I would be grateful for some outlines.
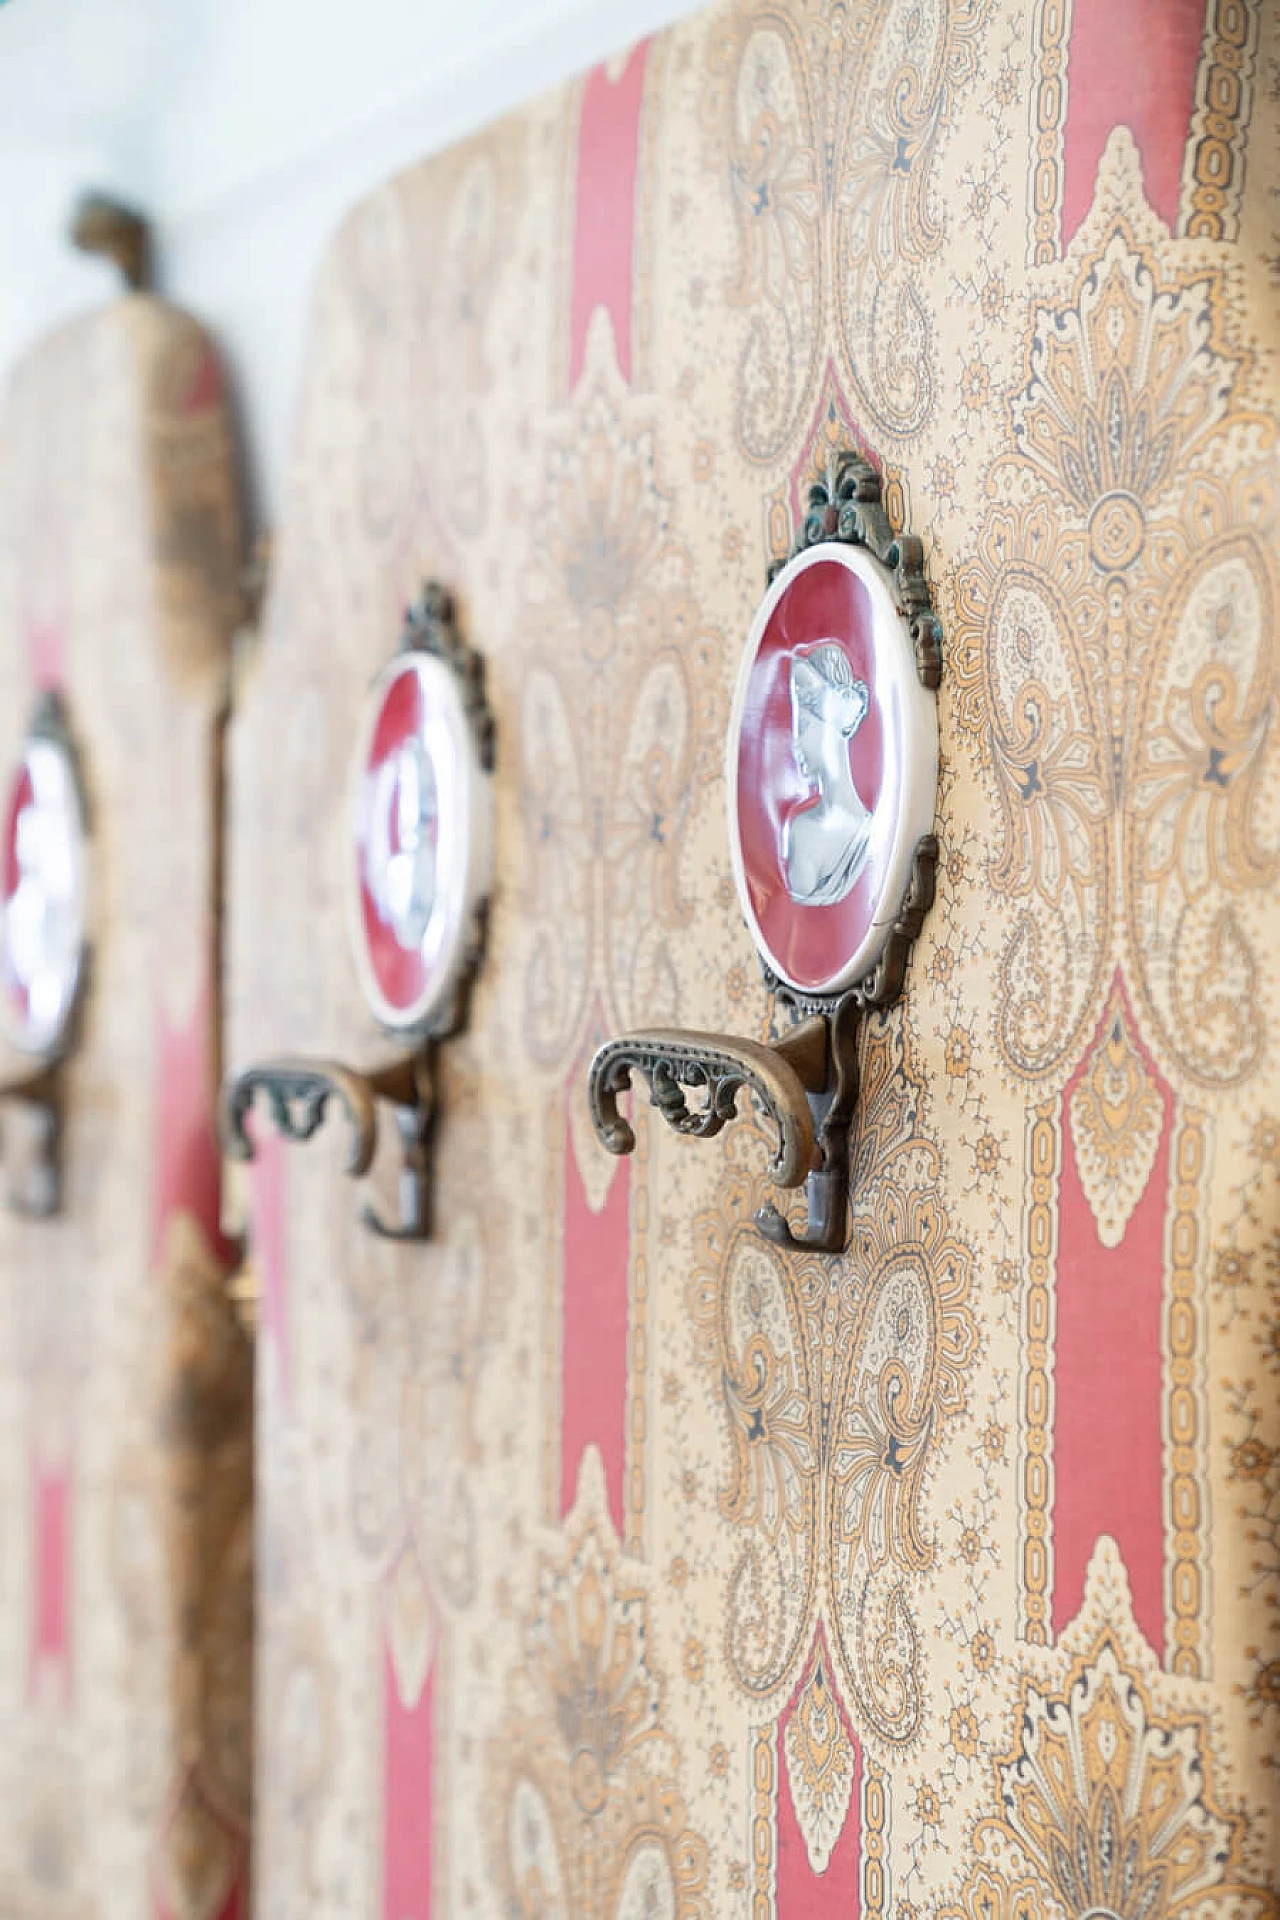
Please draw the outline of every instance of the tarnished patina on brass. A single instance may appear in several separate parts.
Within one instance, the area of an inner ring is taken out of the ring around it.
[[[340,1108],[350,1131],[344,1171],[360,1179],[370,1170],[377,1145],[379,1105],[389,1107],[400,1142],[396,1219],[388,1221],[368,1202],[360,1211],[362,1223],[383,1239],[425,1241],[432,1233],[433,1150],[437,1113],[434,1089],[437,1046],[466,1026],[471,993],[487,944],[488,901],[479,902],[468,928],[462,964],[449,991],[425,1020],[386,1032],[395,1045],[410,1047],[381,1068],[365,1072],[328,1059],[291,1056],[257,1062],[225,1080],[220,1099],[220,1130],[224,1152],[233,1160],[252,1160],[253,1146],[246,1123],[256,1095],[263,1093],[272,1122],[285,1138],[298,1144],[310,1140],[325,1123],[331,1103]],[[484,657],[461,637],[453,596],[439,581],[427,580],[418,599],[407,608],[399,651],[424,651],[442,659],[456,677],[481,768],[490,773],[494,767],[495,722],[487,691]]]
[[[31,1218],[46,1218],[56,1214],[61,1207],[61,1171],[59,1150],[62,1131],[61,1110],[60,1061],[54,1060],[35,1067],[25,1075],[0,1086],[0,1144],[6,1164],[6,1198],[11,1211]]]
[[[784,1189],[807,1188],[807,1222],[797,1233],[773,1202],[761,1208],[754,1217],[761,1232],[776,1244],[838,1253],[845,1240],[848,1132],[859,1083],[857,1041],[862,1010],[854,994],[846,994],[830,1013],[810,1014],[772,1045],[721,1034],[658,1029],[633,1033],[605,1043],[593,1057],[587,1094],[597,1134],[609,1152],[632,1152],[636,1135],[617,1105],[636,1072],[649,1084],[650,1100],[676,1132],[702,1138],[714,1137],[738,1113],[738,1095],[746,1091],[775,1130],[775,1148],[767,1169],[772,1182]],[[701,1104],[689,1106],[684,1088],[704,1093]]]
[[[817,1157],[806,1178],[807,1219],[804,1228],[796,1232],[776,1204],[766,1203],[755,1215],[755,1223],[764,1236],[779,1246],[835,1253],[843,1251],[847,1222],[849,1128],[859,1089],[858,1039],[863,1009],[855,994],[848,993],[827,1016],[812,1016],[794,1031],[816,1024],[824,1029],[826,1068],[822,1083],[807,1096],[817,1136]]]
[[[770,583],[795,556],[818,544],[832,541],[864,547],[893,574],[901,612],[912,638],[918,676],[923,686],[936,692],[941,680],[941,628],[932,606],[923,566],[923,544],[917,536],[894,532],[882,501],[880,475],[861,453],[845,450],[833,458],[825,477],[810,485],[806,513],[790,553],[767,570]]]
[[[369,1203],[362,1209],[361,1220],[382,1237],[415,1241],[429,1237],[431,1217],[430,1140],[435,1114],[431,1053],[427,1047],[365,1075],[328,1060],[289,1057],[257,1063],[225,1082],[221,1095],[219,1121],[223,1150],[231,1160],[252,1161],[255,1149],[246,1124],[257,1094],[264,1093],[272,1121],[285,1138],[300,1144],[310,1140],[324,1124],[331,1101],[340,1107],[350,1130],[344,1170],[350,1177],[362,1178],[372,1166],[377,1144],[379,1102],[390,1107],[401,1143],[397,1220],[388,1224]]]
[[[427,580],[418,599],[408,607],[400,650],[431,653],[451,668],[460,684],[463,704],[474,736],[481,766],[487,773],[494,769],[495,719],[488,697],[485,656],[465,641],[458,623],[455,599],[440,581]]]
[[[746,1090],[776,1129],[776,1147],[768,1168],[772,1181],[783,1187],[799,1187],[813,1167],[817,1144],[808,1094],[821,1089],[825,1076],[827,1040],[824,1021],[811,1019],[796,1027],[784,1042],[770,1046],[725,1035],[657,1029],[628,1034],[601,1046],[591,1064],[588,1096],[596,1132],[608,1150],[617,1154],[632,1152],[636,1136],[618,1107],[618,1095],[629,1087],[634,1072],[649,1084],[650,1100],[676,1132],[703,1138],[713,1137],[736,1115],[738,1095]],[[705,1093],[702,1103],[690,1107],[683,1089]]]
[[[634,1150],[635,1133],[617,1103],[636,1072],[648,1083],[651,1102],[677,1133],[712,1138],[738,1113],[738,1097],[745,1089],[775,1129],[776,1148],[768,1170],[773,1182],[784,1189],[806,1186],[805,1224],[797,1229],[774,1202],[760,1207],[754,1220],[762,1235],[778,1246],[837,1254],[844,1250],[848,1227],[848,1141],[859,1092],[859,1034],[865,1010],[889,1007],[902,993],[910,951],[934,898],[939,843],[931,831],[918,839],[900,906],[874,966],[863,978],[832,993],[805,993],[784,980],[761,958],[762,976],[776,1006],[799,1016],[791,1031],[770,1046],[723,1034],[663,1029],[643,1030],[606,1041],[595,1054],[589,1071],[588,1096],[593,1122],[604,1147],[618,1155]],[[931,604],[919,538],[894,531],[882,502],[880,474],[861,453],[842,449],[809,491],[806,512],[789,554],[768,569],[769,582],[800,553],[827,541],[864,547],[890,571],[912,644],[917,676],[924,687],[935,692],[941,680],[940,626]],[[684,1089],[703,1094],[702,1102],[691,1106]]]

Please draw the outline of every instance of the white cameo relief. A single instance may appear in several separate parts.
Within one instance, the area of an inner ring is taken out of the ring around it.
[[[419,738],[411,737],[378,768],[376,773],[367,861],[367,885],[377,912],[404,951],[418,951],[423,944],[435,905],[437,885],[438,795],[433,759]]]
[[[42,1043],[55,1036],[68,1009],[77,979],[82,934],[81,889],[76,799],[71,775],[58,752],[38,743],[29,749],[26,766],[32,792],[13,820],[13,856],[16,880],[5,907],[4,929],[7,969],[26,997],[26,1026]]]
[[[792,661],[790,677],[793,753],[802,777],[818,790],[816,801],[790,816],[783,828],[783,861],[789,895],[800,905],[829,905],[844,899],[856,883],[867,856],[873,818],[855,788],[850,762],[849,743],[863,722],[869,706],[868,686],[856,677],[840,644],[827,640]]]

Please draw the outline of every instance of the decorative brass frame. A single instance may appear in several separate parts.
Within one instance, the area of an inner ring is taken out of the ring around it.
[[[33,1054],[31,1066],[9,1081],[0,1082],[0,1107],[9,1110],[0,1129],[0,1147],[8,1151],[8,1132],[15,1117],[21,1146],[10,1160],[6,1180],[6,1198],[11,1211],[30,1218],[48,1218],[60,1213],[62,1200],[61,1148],[63,1135],[64,1066],[79,1042],[90,971],[90,945],[83,937],[70,1001],[59,1032],[50,1046]],[[57,746],[67,762],[79,810],[83,836],[87,844],[90,824],[83,771],[61,698],[54,689],[45,689],[39,694],[24,741],[46,740]]]
[[[435,1065],[439,1044],[465,1027],[473,987],[487,944],[487,901],[475,910],[454,988],[427,1018],[410,1028],[383,1029],[402,1045],[407,1038],[412,1045],[381,1067],[365,1072],[329,1060],[288,1057],[257,1062],[223,1082],[218,1121],[224,1152],[236,1161],[251,1161],[255,1153],[246,1123],[257,1093],[265,1093],[271,1118],[285,1139],[300,1143],[310,1140],[323,1125],[332,1101],[344,1112],[352,1135],[343,1171],[361,1179],[372,1166],[378,1135],[377,1105],[384,1101],[392,1111],[401,1148],[396,1221],[389,1223],[368,1203],[358,1216],[369,1230],[388,1240],[419,1241],[431,1237],[433,1218],[433,1147],[438,1114],[435,1092]],[[487,695],[485,658],[462,639],[452,596],[438,581],[427,581],[418,601],[408,607],[398,652],[425,651],[437,657],[455,673],[482,771],[492,773],[495,754],[495,720]]]
[[[807,1219],[798,1232],[772,1202],[757,1210],[756,1226],[776,1246],[837,1254],[844,1250],[848,1220],[848,1136],[859,1092],[859,1037],[864,1010],[892,1005],[902,991],[910,952],[934,897],[938,846],[933,832],[917,840],[911,871],[891,932],[871,971],[853,986],[832,994],[805,994],[781,979],[761,958],[762,975],[775,1003],[801,1016],[786,1035],[769,1046],[729,1035],[644,1029],[605,1042],[596,1052],[589,1071],[588,1100],[597,1135],[609,1152],[632,1152],[636,1136],[617,1104],[636,1072],[647,1083],[651,1102],[676,1132],[702,1138],[714,1137],[736,1113],[739,1094],[746,1090],[774,1129],[776,1144],[768,1171],[775,1184],[785,1189],[806,1186]],[[768,570],[769,582],[800,553],[825,541],[863,546],[892,573],[911,638],[918,679],[933,692],[941,679],[940,629],[924,576],[922,543],[912,534],[894,534],[882,503],[879,474],[861,454],[844,451],[810,490],[805,518],[789,555]],[[706,1094],[702,1104],[690,1108],[685,1088]]]

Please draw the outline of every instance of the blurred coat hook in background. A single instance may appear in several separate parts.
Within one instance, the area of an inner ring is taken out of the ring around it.
[[[153,251],[150,223],[141,213],[106,194],[90,190],[82,196],[75,209],[69,227],[70,239],[81,251],[105,257],[114,263],[129,291],[151,291],[153,287]]]
[[[254,1158],[247,1121],[257,1092],[265,1093],[272,1121],[286,1139],[305,1143],[321,1128],[332,1100],[342,1107],[352,1130],[344,1171],[356,1178],[369,1172],[376,1150],[378,1104],[392,1108],[401,1148],[397,1219],[390,1225],[368,1204],[361,1213],[365,1225],[386,1239],[421,1240],[431,1236],[432,1151],[437,1114],[434,1067],[437,1045],[463,1028],[485,943],[491,864],[494,721],[486,692],[484,658],[461,639],[452,595],[432,581],[408,612],[400,647],[373,682],[357,739],[351,774],[348,927],[354,964],[367,1005],[384,1032],[409,1048],[380,1069],[363,1072],[323,1059],[283,1057],[257,1062],[226,1080],[219,1117],[224,1151],[234,1161]]]

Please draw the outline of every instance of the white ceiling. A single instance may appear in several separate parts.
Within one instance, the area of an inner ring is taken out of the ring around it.
[[[382,177],[687,12],[697,0],[0,0],[0,378],[30,340],[68,313],[101,299],[114,283],[107,267],[70,251],[63,238],[70,206],[89,184],[139,204],[157,224],[163,291],[211,320],[240,376],[251,441],[260,441],[268,509],[282,461],[309,282],[318,252],[345,207]]]
[[[545,49],[555,46],[554,67],[566,74],[690,9],[687,0],[388,0],[12,0],[0,5],[0,154],[30,164],[41,155],[57,166],[65,155],[94,153],[115,189],[146,200],[157,219],[179,218],[203,209],[264,173],[296,161],[327,141],[430,95],[449,102],[461,92],[470,111],[485,114],[489,72],[518,54],[530,57],[533,86],[545,86]]]

